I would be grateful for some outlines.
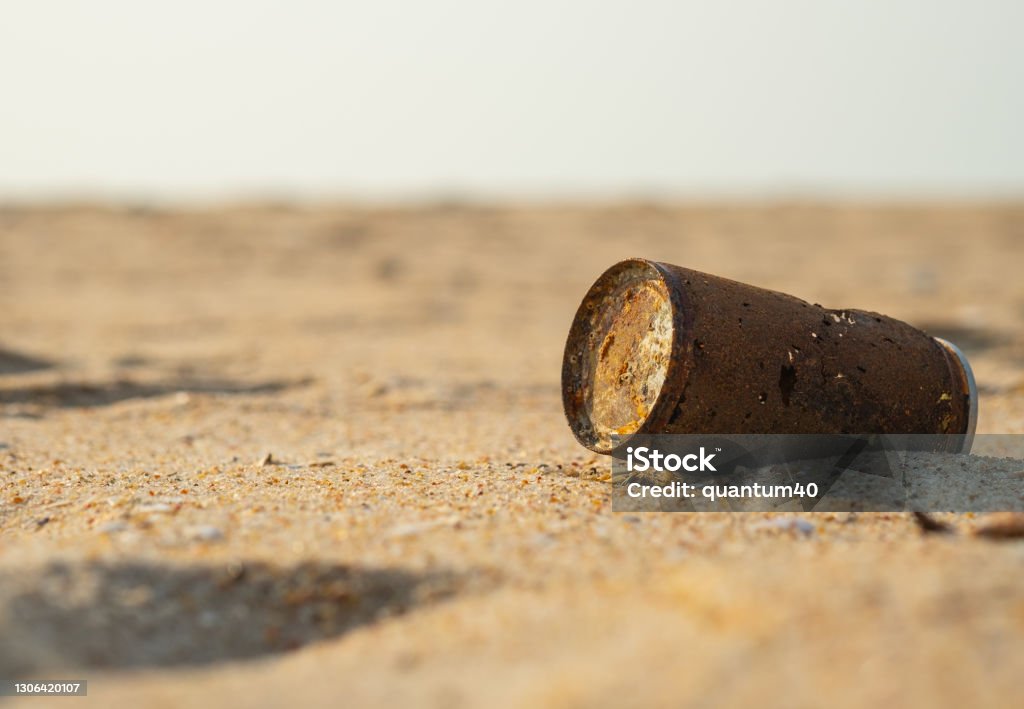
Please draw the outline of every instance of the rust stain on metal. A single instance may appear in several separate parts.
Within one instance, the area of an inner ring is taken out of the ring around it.
[[[637,258],[618,263],[599,278],[584,298],[571,327],[563,361],[563,404],[574,435],[590,449],[605,453],[613,451],[612,436],[648,433],[967,433],[977,412],[965,360],[955,349],[902,322],[877,313],[849,309],[830,310],[785,294],[678,267]]]

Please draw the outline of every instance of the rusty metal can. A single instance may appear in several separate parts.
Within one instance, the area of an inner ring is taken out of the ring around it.
[[[572,324],[564,353],[562,372],[563,405],[572,431],[581,444],[599,453],[612,453],[635,434],[692,433],[725,434],[956,434],[969,450],[977,415],[977,391],[968,361],[956,347],[900,321],[877,313],[848,309],[827,309],[789,295],[676,266],[637,258],[619,262],[601,275],[584,297]]]

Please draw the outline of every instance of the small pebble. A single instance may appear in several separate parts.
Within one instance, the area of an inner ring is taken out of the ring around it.
[[[110,522],[99,527],[98,531],[105,534],[114,534],[125,530],[129,527],[126,522],[119,520]]]
[[[164,503],[154,503],[152,504],[145,504],[141,505],[137,508],[138,512],[143,513],[155,514],[160,513],[169,513],[174,511],[175,509],[172,505]]]
[[[223,532],[219,528],[209,525],[201,525],[189,529],[189,536],[193,539],[197,541],[211,542],[223,540],[224,536]]]
[[[802,518],[787,518],[783,517],[774,519],[755,525],[753,529],[777,529],[797,532],[805,536],[811,536],[815,531],[815,525],[808,521]]]

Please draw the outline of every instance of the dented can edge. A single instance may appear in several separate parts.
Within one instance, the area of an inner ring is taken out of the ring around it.
[[[940,337],[933,337],[948,353],[954,355],[961,368],[961,372],[965,380],[968,398],[968,419],[960,452],[969,453],[973,445],[977,425],[979,397],[976,381],[970,363],[960,348],[953,343]]]

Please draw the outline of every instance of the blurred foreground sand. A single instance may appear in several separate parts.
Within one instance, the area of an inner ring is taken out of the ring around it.
[[[877,310],[944,335],[968,351],[983,395],[979,432],[1024,432],[1024,206],[693,206],[491,207],[451,205],[398,208],[243,206],[184,212],[137,208],[0,209],[0,676],[89,679],[91,705],[343,704],[623,706],[632,704],[810,706],[830,697],[835,705],[1007,705],[1024,694],[1024,542],[991,542],[968,534],[982,519],[950,516],[961,534],[923,536],[905,514],[800,514],[815,526],[809,534],[775,523],[769,515],[612,515],[608,463],[575,444],[562,417],[559,390],[561,347],[579,298],[603,269],[625,256],[646,256],[777,289],[829,306]]]

